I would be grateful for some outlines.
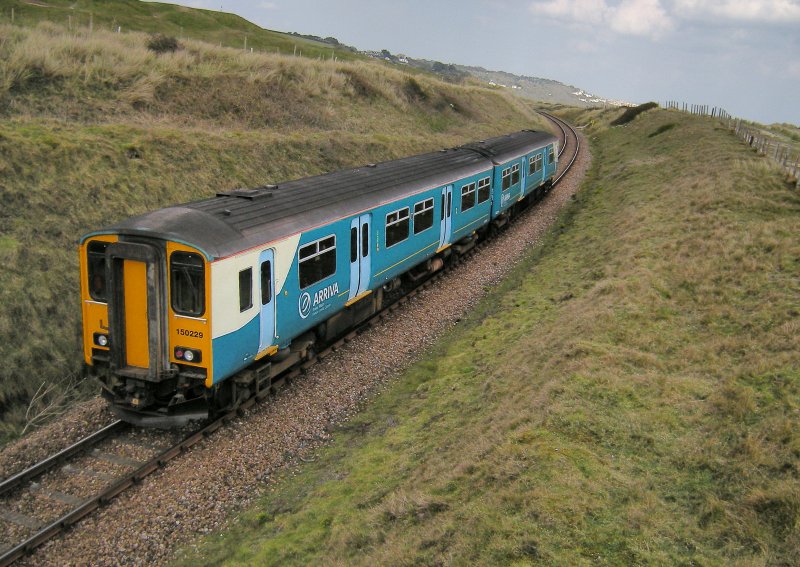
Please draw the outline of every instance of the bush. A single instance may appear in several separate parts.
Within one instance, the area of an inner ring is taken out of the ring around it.
[[[163,35],[165,34],[156,33],[151,36],[147,43],[147,48],[159,54],[164,53],[177,51],[180,47],[176,38],[171,36]]]
[[[658,107],[657,102],[648,102],[635,107],[630,107],[625,110],[625,112],[618,118],[610,123],[614,126],[626,124],[631,121],[642,112]]]
[[[405,81],[403,87],[403,93],[409,102],[427,101],[428,96],[419,83],[412,77],[408,77]]]

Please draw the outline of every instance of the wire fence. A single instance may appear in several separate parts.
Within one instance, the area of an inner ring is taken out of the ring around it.
[[[742,140],[761,154],[773,159],[795,180],[795,188],[800,189],[800,153],[796,147],[779,141],[767,134],[761,129],[741,119],[734,117],[721,108],[675,101],[668,101],[663,104],[666,109],[676,110],[700,116],[707,116],[719,120]]]

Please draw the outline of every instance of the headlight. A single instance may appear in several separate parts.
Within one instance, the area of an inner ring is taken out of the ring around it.
[[[100,333],[94,333],[94,343],[99,346],[103,347],[107,347],[109,343],[109,339],[107,335]]]
[[[183,347],[175,347],[174,351],[174,355],[175,359],[180,360],[191,363],[197,364],[201,362],[202,358],[201,351],[187,348]]]

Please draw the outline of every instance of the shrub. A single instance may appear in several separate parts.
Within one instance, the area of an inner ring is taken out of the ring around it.
[[[147,43],[147,48],[159,54],[164,53],[177,51],[180,47],[176,38],[171,36],[163,35],[165,34],[156,33],[151,36]]]
[[[428,96],[419,83],[412,77],[408,77],[405,81],[403,87],[403,93],[409,102],[413,102],[424,101],[428,99]]]
[[[657,102],[648,102],[635,107],[628,107],[621,116],[610,123],[614,126],[626,124],[631,121],[642,112],[658,107]]]

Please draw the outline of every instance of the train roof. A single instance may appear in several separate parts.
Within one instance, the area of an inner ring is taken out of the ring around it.
[[[497,160],[505,161],[505,156],[520,155],[554,141],[555,137],[540,132],[524,131],[479,142],[469,145],[291,181],[285,183],[219,193],[213,198],[165,208],[125,220],[104,230],[85,235],[84,239],[97,234],[117,234],[143,236],[181,242],[200,249],[211,260],[224,257],[322,225],[415,193],[441,186],[489,170]]]
[[[524,130],[519,132],[492,138],[464,145],[463,148],[471,149],[492,160],[495,165],[501,164],[524,155],[534,149],[542,147],[556,141],[555,137],[548,133],[529,130]]]

